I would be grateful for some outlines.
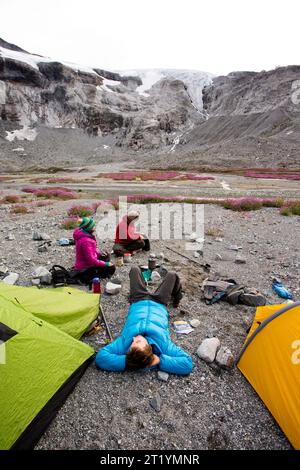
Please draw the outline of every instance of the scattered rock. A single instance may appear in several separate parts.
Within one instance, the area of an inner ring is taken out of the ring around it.
[[[166,382],[168,381],[169,375],[168,373],[162,371],[158,371],[157,376],[159,380]]]
[[[46,268],[42,266],[39,266],[33,271],[32,276],[33,280],[39,280],[41,284],[46,284],[50,285],[52,280],[52,276],[49,270]],[[37,285],[36,283],[33,285]]]
[[[51,238],[48,234],[44,233],[37,232],[33,232],[33,234],[32,239],[36,241],[40,241],[44,240],[47,241],[51,239]]]
[[[238,250],[242,249],[242,247],[237,245],[230,245],[229,248],[229,250],[236,251],[240,251]]]
[[[211,431],[210,431],[207,437],[207,440],[209,448],[214,450],[219,449],[224,449],[228,446],[229,442],[228,434],[221,429],[219,428],[215,428]]]
[[[11,241],[15,240],[15,235],[14,235],[10,233],[10,234],[5,237],[5,240]]]
[[[183,309],[180,309],[179,314],[183,316],[190,314],[189,313],[189,312]]]
[[[196,241],[198,237],[196,233],[194,232],[189,235],[189,240],[193,242],[194,242]]]
[[[196,327],[200,326],[201,322],[197,319],[193,319],[189,321],[190,325],[194,328],[198,328]]]
[[[227,348],[223,346],[221,346],[216,356],[216,363],[221,367],[228,369],[232,367],[234,363],[234,357],[230,350]]]
[[[108,281],[105,287],[105,292],[108,294],[113,295],[118,294],[121,290],[122,286],[120,284],[116,284],[112,282]]]
[[[33,232],[32,238],[34,241],[38,241],[42,240],[41,235],[39,232]]]
[[[3,265],[1,265],[0,268],[0,275],[3,274],[5,274],[9,271],[7,267]]]
[[[218,261],[222,261],[223,259],[221,255],[217,253],[215,257],[215,260]]]
[[[40,286],[41,282],[40,279],[36,278],[37,279],[32,279],[31,282],[32,286]]]
[[[122,281],[118,278],[112,278],[114,279],[110,279],[110,282],[114,284],[122,286]]]
[[[162,401],[162,400],[159,394],[157,393],[154,398],[150,399],[150,405],[155,411],[159,412],[161,411]]]
[[[216,237],[215,240],[217,242],[223,242],[223,238],[219,237]]]
[[[17,281],[19,278],[19,274],[15,273],[11,273],[3,279],[3,282],[9,285],[14,285]]]
[[[246,258],[239,256],[237,256],[235,260],[235,263],[240,264],[246,264]]]
[[[203,340],[201,344],[197,350],[197,355],[206,362],[210,363],[213,362],[216,356],[218,350],[220,346],[220,341],[218,338],[214,337],[215,338],[208,338],[204,340]]]
[[[38,247],[38,252],[43,253],[48,251],[48,249],[46,245],[42,245]]]

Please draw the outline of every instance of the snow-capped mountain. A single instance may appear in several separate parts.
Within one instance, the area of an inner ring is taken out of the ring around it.
[[[199,167],[222,165],[248,166],[275,165],[281,162],[297,163],[300,137],[300,117],[299,100],[295,99],[300,66],[281,67],[269,72],[234,72],[225,77],[215,77],[210,73],[190,70],[162,69],[111,71],[59,61],[26,52],[21,48],[0,39],[0,162],[3,170],[23,166],[47,166],[60,162],[89,164],[136,155],[147,157],[143,160],[145,166],[168,167],[172,166]],[[21,152],[16,140],[22,140]]]

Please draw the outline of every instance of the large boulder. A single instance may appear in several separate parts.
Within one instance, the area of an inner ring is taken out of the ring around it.
[[[48,269],[42,266],[38,266],[33,272],[32,275],[32,279],[39,279],[41,284],[46,284],[50,285],[52,280],[52,276]]]
[[[197,355],[207,363],[211,363],[215,360],[217,352],[220,347],[220,341],[218,338],[214,337],[215,338],[208,338],[204,340],[203,340],[201,344],[197,350]]]
[[[13,285],[17,282],[19,278],[19,274],[15,273],[9,273],[9,275],[4,278],[3,281],[4,283],[9,285]]]

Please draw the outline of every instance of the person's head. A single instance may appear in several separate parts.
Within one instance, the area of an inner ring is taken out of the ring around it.
[[[133,211],[129,211],[127,215],[127,219],[129,223],[133,221],[138,219],[140,214],[138,213],[140,212],[136,211],[132,210]]]
[[[96,228],[96,223],[93,218],[88,217],[84,217],[78,220],[79,226],[80,229],[84,231],[92,234],[95,230]]]
[[[150,367],[154,359],[154,357],[151,345],[148,342],[142,335],[139,335],[134,337],[129,351],[126,355],[126,369],[131,370],[144,369],[142,368]]]

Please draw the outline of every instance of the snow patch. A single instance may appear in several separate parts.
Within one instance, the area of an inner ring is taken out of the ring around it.
[[[164,78],[164,76],[163,71],[158,69],[149,70],[145,69],[147,70],[136,70],[116,71],[122,76],[139,76],[142,80],[142,85],[141,85],[136,88],[136,92],[137,92],[142,96],[148,97],[150,95],[149,94],[145,92],[150,89],[153,85],[159,81]]]
[[[0,82],[0,105],[4,105],[6,102],[6,86],[5,82],[1,81]]]
[[[120,85],[122,83],[119,81],[117,81],[103,78],[103,84],[97,87],[98,88],[102,90],[104,90],[108,92],[113,93],[114,91],[109,87],[112,87]]]
[[[231,191],[231,189],[229,185],[226,181],[222,180],[224,181],[221,181],[220,183],[222,187],[225,191]]]
[[[99,76],[93,69],[94,68],[79,65],[69,62],[65,62],[47,57],[40,56],[32,54],[15,51],[0,47],[0,56],[18,61],[25,63],[35,69],[39,71],[38,64],[40,62],[51,62],[56,61],[70,68],[71,68],[77,72],[82,72],[91,74]]]
[[[181,80],[185,84],[192,103],[197,110],[201,112],[203,111],[203,103],[202,98],[203,88],[211,84],[214,75],[209,73],[195,70],[168,69],[136,70],[117,71],[121,76],[132,75],[138,75],[142,80],[143,84],[135,90],[141,95],[147,97],[150,95],[146,92],[156,83],[162,79],[172,79]]]
[[[182,134],[180,135],[175,137],[174,141],[173,139],[173,144],[170,150],[169,149],[169,153],[174,152],[176,147],[180,142],[180,138],[182,135]]]
[[[20,140],[24,140],[33,141],[37,138],[37,133],[36,129],[33,129],[27,126],[25,126],[21,129],[10,132],[6,131],[7,134],[6,139],[11,142],[15,140],[15,139]]]
[[[108,145],[103,145],[103,148],[106,150],[110,148]]]
[[[112,86],[116,86],[121,84],[121,82],[116,80],[112,80],[104,78],[103,79],[103,85],[108,86],[106,85]]]
[[[24,152],[24,148],[23,147],[19,147],[11,150],[14,152]]]

